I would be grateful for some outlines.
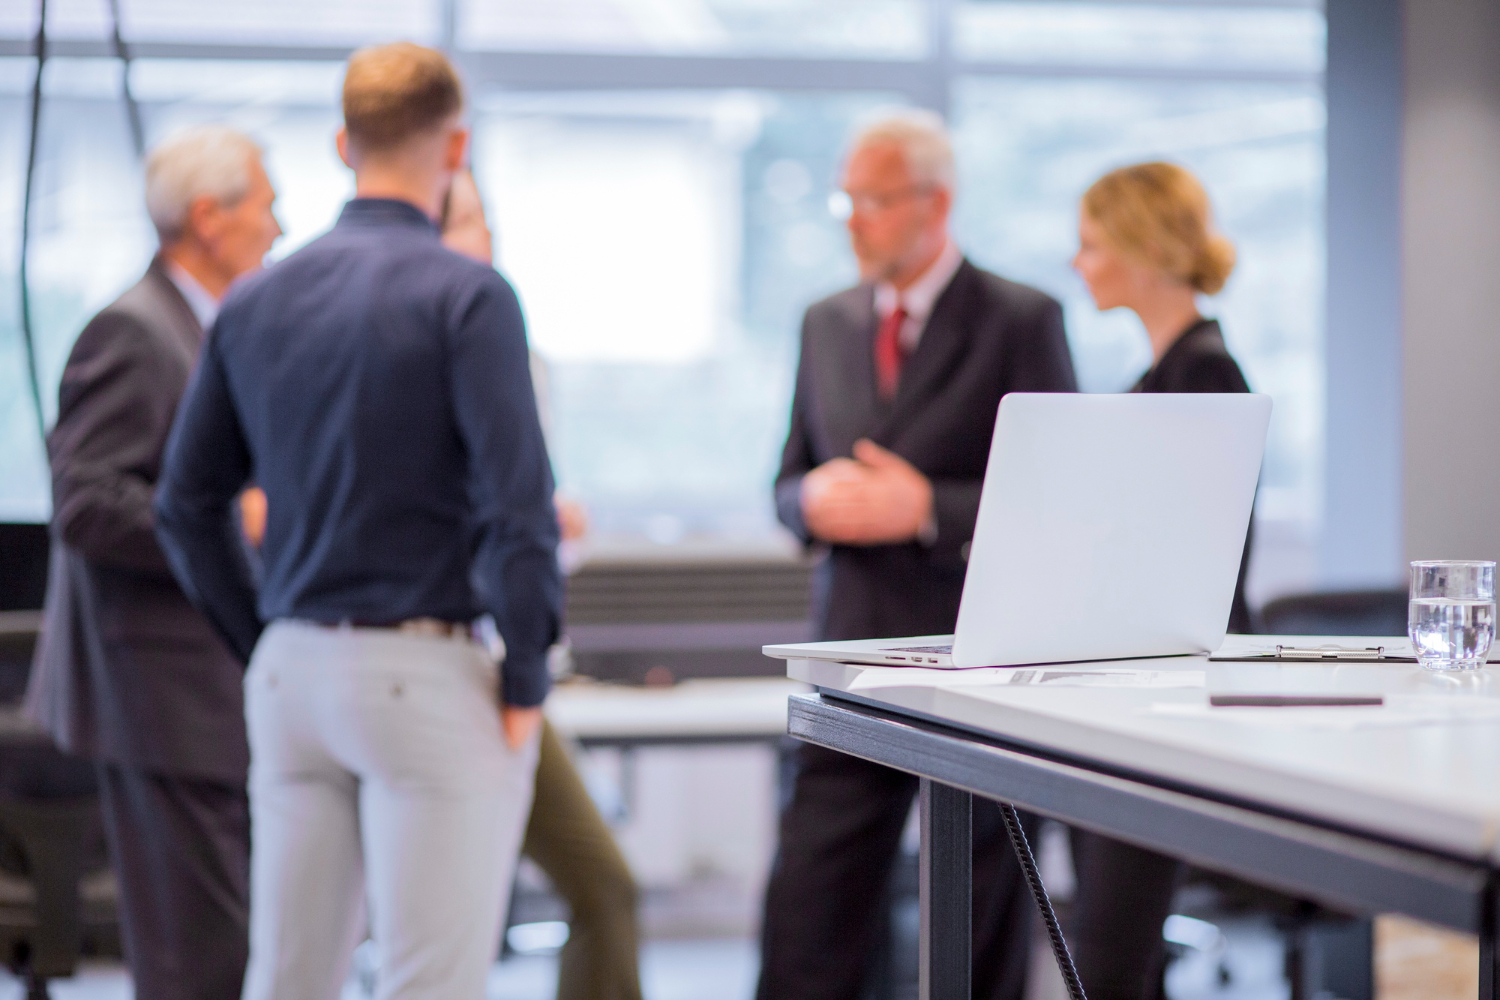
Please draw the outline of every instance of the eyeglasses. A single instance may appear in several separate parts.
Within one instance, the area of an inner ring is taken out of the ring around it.
[[[856,210],[867,215],[886,211],[911,198],[931,194],[935,188],[931,185],[912,185],[907,187],[887,192],[851,192],[844,190],[835,191],[829,196],[828,207],[831,214],[839,220],[848,220]]]

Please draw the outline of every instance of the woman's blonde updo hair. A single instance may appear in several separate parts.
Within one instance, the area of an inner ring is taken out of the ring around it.
[[[1205,188],[1190,171],[1169,162],[1151,162],[1116,169],[1096,181],[1083,196],[1082,207],[1088,218],[1100,226],[1109,242],[1120,252],[1184,282],[1196,290],[1211,295],[1221,290],[1235,266],[1236,254],[1233,244],[1213,227],[1211,208]]]

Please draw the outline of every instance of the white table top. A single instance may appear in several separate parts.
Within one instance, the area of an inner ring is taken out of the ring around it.
[[[789,677],[1069,755],[1093,760],[1472,859],[1500,861],[1500,667],[1458,675],[1429,673],[1412,664],[1307,664],[1209,663],[1205,657],[1174,657],[1031,668],[931,669],[865,666],[813,660],[789,660]],[[1372,708],[1209,708],[1208,692],[1384,694],[1386,705]],[[1394,645],[1396,641],[1326,637],[1247,637],[1259,644]]]
[[[688,680],[669,687],[641,687],[593,683],[566,683],[558,685],[546,701],[546,714],[564,734],[581,740],[676,741],[690,740],[769,739],[786,735],[788,696],[809,690],[805,684],[777,677],[756,678],[709,678]]]

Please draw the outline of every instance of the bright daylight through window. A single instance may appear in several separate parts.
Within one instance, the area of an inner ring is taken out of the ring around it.
[[[855,278],[842,226],[828,211],[844,140],[864,115],[891,105],[928,105],[946,113],[954,129],[961,177],[956,231],[975,262],[1042,288],[1065,302],[1071,346],[1086,391],[1127,388],[1150,359],[1133,317],[1096,314],[1071,269],[1078,195],[1106,168],[1150,157],[1177,160],[1203,177],[1242,264],[1225,293],[1210,303],[1253,387],[1273,394],[1277,408],[1258,506],[1263,546],[1309,549],[1321,511],[1323,224],[1323,14],[1318,4],[1032,0],[280,0],[233,7],[193,0],[121,0],[124,36],[138,48],[131,79],[151,142],[186,123],[225,118],[265,143],[286,236],[273,253],[284,256],[330,223],[350,185],[332,150],[341,52],[366,42],[404,36],[450,48],[463,68],[472,94],[475,170],[490,210],[499,266],[516,282],[548,377],[554,460],[562,488],[588,506],[599,534],[766,539],[776,535],[769,494],[785,424],[802,309]],[[64,51],[48,62],[30,260],[44,398],[50,421],[61,364],[85,319],[132,281],[152,252],[103,4],[92,0],[53,0],[48,30]],[[17,282],[22,156],[0,164],[0,520],[45,520],[49,512],[46,466],[30,404],[18,323]],[[15,3],[0,12],[0,148],[25,148],[34,5]],[[1256,573],[1295,574],[1270,558]]]

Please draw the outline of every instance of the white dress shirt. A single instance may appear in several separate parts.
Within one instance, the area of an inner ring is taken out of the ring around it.
[[[877,284],[875,291],[875,306],[878,317],[883,321],[900,306],[906,310],[906,318],[898,337],[905,355],[910,356],[917,347],[936,301],[951,282],[962,262],[964,256],[953,241],[949,240],[934,262],[905,290],[899,291],[891,284],[884,282]]]
[[[166,269],[168,277],[182,295],[205,333],[211,327],[219,312],[220,301],[211,294],[185,269],[171,260],[166,260]]]

